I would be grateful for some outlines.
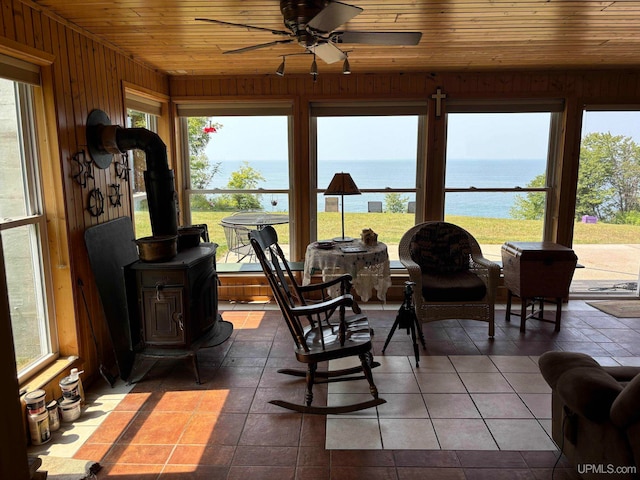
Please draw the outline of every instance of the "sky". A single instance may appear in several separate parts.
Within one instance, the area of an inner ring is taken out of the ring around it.
[[[543,113],[521,114],[449,114],[447,159],[546,159],[550,115]],[[416,156],[417,117],[412,116],[390,117],[319,117],[318,122],[318,154],[320,159],[360,161],[373,160],[410,159]],[[285,117],[214,117],[214,121],[224,125],[212,135],[207,150],[208,156],[215,161],[247,160],[255,161],[287,158],[288,147],[286,137],[287,125]],[[586,112],[583,122],[583,134],[591,132],[610,132],[615,135],[631,136],[640,144],[640,112]]]

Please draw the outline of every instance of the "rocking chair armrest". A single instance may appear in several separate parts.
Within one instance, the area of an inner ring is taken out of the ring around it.
[[[319,290],[341,283],[345,282],[345,281],[350,283],[352,280],[352,276],[349,274],[344,274],[328,281],[319,283],[311,284],[300,286],[300,290],[304,292]]]
[[[291,308],[291,312],[296,316],[306,316],[314,314],[323,313],[327,311],[331,311],[342,306],[351,307],[354,302],[353,296],[349,294],[345,294],[326,301],[315,304],[307,305]]]

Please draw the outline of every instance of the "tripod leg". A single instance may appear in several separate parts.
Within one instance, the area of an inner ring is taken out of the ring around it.
[[[393,335],[399,324],[400,316],[399,314],[396,318],[387,338],[383,347],[382,351],[383,355]]]
[[[414,354],[416,362],[416,367],[419,367],[419,352],[416,335],[416,328],[415,324],[411,321],[410,327],[411,337],[413,345]]]

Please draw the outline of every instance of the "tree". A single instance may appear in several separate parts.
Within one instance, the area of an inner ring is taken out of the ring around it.
[[[402,213],[406,211],[406,204],[409,198],[398,193],[387,193],[384,198],[385,206],[385,211],[392,213]]]
[[[261,173],[249,165],[245,160],[239,170],[232,172],[226,188],[233,190],[243,190],[256,189],[261,181],[266,181]],[[223,209],[235,209],[242,210],[261,209],[260,195],[247,193],[235,193],[224,196],[217,205]]]
[[[592,215],[609,221],[618,214],[637,210],[639,206],[638,190],[640,178],[640,148],[631,138],[622,136],[615,136],[610,133],[592,133],[585,136],[582,142],[580,153],[580,172],[578,180],[577,192],[576,217],[580,218],[584,215]]]
[[[515,219],[532,220],[541,220],[544,216],[545,200],[545,196],[543,192],[529,192],[524,196],[518,194],[515,198],[514,203],[510,210],[510,216]],[[527,187],[533,188],[546,186],[545,174],[540,174],[528,183]]]
[[[221,162],[210,164],[209,160],[206,155],[205,150],[211,138],[210,135],[223,127],[219,123],[213,124],[207,117],[187,117],[187,123],[188,141],[190,154],[189,161],[191,189],[205,189],[216,174],[220,172]],[[212,205],[204,194],[191,195],[191,210],[212,210]]]
[[[578,220],[585,215],[595,216],[603,220],[624,223],[635,221],[640,213],[640,147],[629,137],[615,136],[610,133],[590,133],[583,138],[580,153],[580,167],[577,185],[576,206],[575,214]],[[523,197],[518,195],[510,212],[512,217],[523,219],[542,219],[544,214],[544,195],[537,192],[530,192]],[[532,180],[527,186],[532,187],[544,186],[544,175],[540,175]]]

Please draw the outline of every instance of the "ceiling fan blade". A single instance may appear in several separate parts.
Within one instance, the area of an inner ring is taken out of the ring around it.
[[[346,54],[337,47],[331,43],[321,43],[311,48],[310,51],[315,54],[326,63],[329,64],[344,60],[346,58]]]
[[[390,46],[395,45],[417,45],[420,41],[422,34],[421,32],[368,32],[346,31],[344,32],[336,32],[331,35],[331,41],[335,43],[356,43],[361,44],[384,45]]]
[[[242,53],[258,49],[265,48],[281,44],[286,44],[291,43],[295,40],[291,39],[285,40],[279,40],[261,44],[245,47],[239,49],[231,50],[223,52],[223,54],[233,54]]]
[[[346,4],[341,2],[334,1],[330,3],[307,23],[307,26],[313,30],[327,33],[332,31],[339,26],[347,22],[364,10],[362,8]]]
[[[213,23],[221,25],[232,26],[250,29],[252,30],[263,31],[269,32],[276,35],[280,35],[291,36],[291,32],[279,30],[275,30],[267,28],[249,25],[229,22],[212,19],[202,18],[195,18],[196,21],[201,21]]]

